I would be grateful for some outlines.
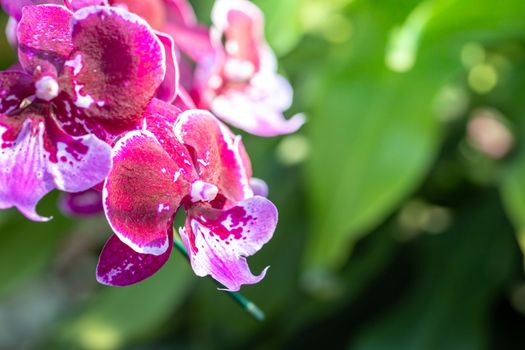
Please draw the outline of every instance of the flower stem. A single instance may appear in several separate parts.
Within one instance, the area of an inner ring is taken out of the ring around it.
[[[254,303],[245,297],[245,296],[238,292],[232,292],[226,291],[232,299],[236,302],[249,314],[258,321],[265,321],[265,315],[263,311]],[[187,250],[183,243],[179,239],[174,239],[174,247],[188,259],[189,257]],[[215,283],[221,288],[226,288],[218,282]]]

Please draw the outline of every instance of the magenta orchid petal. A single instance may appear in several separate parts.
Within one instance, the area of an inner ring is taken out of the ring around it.
[[[13,17],[9,17],[8,22],[7,22],[5,31],[8,42],[11,46],[12,47],[16,49],[18,45],[17,30],[18,24],[17,20]]]
[[[258,283],[264,278],[266,269],[258,276],[253,275],[248,266],[246,258],[256,253],[266,243],[272,238],[277,222],[278,215],[275,206],[265,198],[256,196],[243,201],[227,210],[220,210],[196,206],[189,214],[184,228],[179,231],[182,239],[190,255],[190,259],[193,270],[199,276],[211,275],[215,279],[222,284],[230,291],[238,291],[241,285]]]
[[[0,73],[0,113],[9,114],[19,109],[21,104],[24,99],[34,95],[35,89],[33,83],[32,77],[24,72],[16,71],[4,71]]]
[[[105,211],[110,224],[120,240],[137,252],[158,255],[165,253],[170,244],[166,234],[167,225],[178,208],[182,199],[188,192],[189,185],[181,174],[180,169],[164,149],[159,141],[152,132],[144,130],[130,132],[117,142],[113,149],[113,167],[106,180],[103,193]]]
[[[173,103],[176,107],[182,110],[195,109],[196,107],[194,102],[190,95],[183,87],[179,87],[179,92],[174,102]]]
[[[246,165],[247,158],[243,157],[244,149],[240,137],[233,134],[209,112],[202,110],[189,110],[180,114],[175,126],[175,131],[181,142],[190,148],[194,157],[194,162],[201,180],[216,185],[223,196],[232,201],[238,201],[254,195],[248,183],[250,170]]]
[[[176,106],[168,104],[158,99],[153,99],[147,108],[144,114],[144,123],[143,128],[154,135],[157,141],[161,144],[163,149],[171,158],[178,168],[177,176],[182,177],[185,182],[191,183],[198,179],[195,169],[193,165],[191,156],[185,146],[181,144],[175,133],[175,124],[181,112]]]
[[[172,38],[166,34],[160,32],[156,32],[158,37],[164,46],[164,49],[166,53],[166,74],[164,80],[159,88],[157,94],[157,98],[170,103],[174,101],[178,93],[179,85],[179,76],[178,65],[176,60],[175,45]]]
[[[100,283],[111,286],[128,286],[142,281],[157,272],[168,260],[171,254],[172,248],[171,243],[167,250],[161,255],[144,254],[138,253],[125,244],[114,234],[107,242],[100,255],[96,271],[97,279]],[[172,234],[165,234],[171,240]],[[172,228],[168,227],[169,232],[173,232]]]
[[[44,74],[50,71],[55,73],[59,72],[73,49],[73,45],[71,41],[70,20],[73,15],[66,7],[55,5],[41,5],[37,6],[28,6],[23,8],[22,13],[22,17],[18,25],[18,51],[19,61],[26,71],[32,73],[38,68]]]
[[[108,2],[105,0],[64,0],[64,2],[65,6],[69,8],[70,10],[75,11],[79,10],[82,8],[90,6],[104,5]]]
[[[262,13],[253,3],[243,0],[217,0],[212,11],[212,21],[215,27],[220,33],[224,33],[226,40],[225,47],[230,57],[239,61],[250,62],[256,71],[260,66],[259,47],[264,41],[264,21]]]
[[[59,207],[63,213],[69,216],[78,217],[98,215],[103,213],[102,196],[101,192],[91,189],[86,191],[75,193],[61,193],[59,200]]]
[[[147,21],[154,29],[158,30],[162,30],[165,23],[167,19],[167,14],[166,7],[163,0],[139,0],[141,1],[133,0],[109,0],[109,4],[116,7],[120,8],[138,15]]]
[[[188,0],[163,0],[165,5],[168,16],[167,21],[171,23],[183,24],[187,26],[197,25],[197,20],[194,12],[192,7]]]
[[[189,26],[167,23],[163,30],[171,36],[173,37],[178,48],[192,59],[195,61],[200,61],[214,54],[214,50],[212,44],[210,36],[209,29],[205,27],[196,25],[187,27]]]
[[[305,118],[303,114],[297,114],[289,119],[285,119],[280,109],[271,104],[272,96],[268,96],[261,99],[251,98],[246,92],[232,91],[217,97],[211,102],[211,108],[216,115],[226,122],[238,128],[258,136],[268,137],[292,133],[297,131],[305,122]]]
[[[0,115],[0,161],[1,165],[0,178],[0,209],[15,207],[30,219],[37,221],[44,221],[48,219],[36,214],[36,206],[39,200],[49,192],[55,188],[65,191],[74,192],[84,191],[102,181],[107,174],[111,165],[111,150],[108,145],[91,135],[79,137],[71,137],[60,130],[48,116],[44,117],[36,114],[29,114],[21,121],[19,117],[11,117]]]
[[[0,5],[2,6],[6,13],[17,20],[19,20],[22,16],[22,11],[23,7],[32,5],[51,4],[55,4],[59,5],[64,2],[61,0],[0,0]]]
[[[125,287],[142,281],[151,276],[161,268],[168,260],[171,254],[172,249],[172,245],[161,255],[144,254],[138,253],[125,244],[115,235],[109,238],[100,255],[97,267],[97,281],[108,286]],[[165,234],[171,237],[173,231],[170,227],[170,234]]]
[[[250,185],[253,191],[255,196],[258,196],[267,197],[269,193],[269,187],[267,183],[263,180],[258,178],[252,177],[250,180]]]
[[[277,66],[275,56],[264,39],[264,16],[255,4],[245,0],[217,0],[213,8],[212,13],[213,26],[210,35],[214,53],[199,60],[195,75],[194,94],[199,107],[209,109],[222,120],[236,127],[258,136],[273,136],[292,133],[298,130],[305,122],[303,115],[299,114],[287,120],[282,112],[291,106],[293,94],[291,87],[285,79],[277,74]]]
[[[121,9],[102,6],[93,6],[81,9],[75,13],[72,23],[72,34],[74,50],[66,63],[63,75],[64,88],[76,107],[80,108],[84,116],[96,120],[107,128],[117,132],[128,128],[130,124],[137,122],[142,118],[142,113],[164,79],[166,68],[166,54],[162,44],[145,20],[136,15]]]
[[[10,128],[6,125],[0,125],[0,138],[2,145],[0,152],[0,161],[1,165],[0,178],[1,185],[0,190],[0,209],[15,207],[24,215],[31,220],[38,221],[46,221],[50,219],[39,215],[36,211],[37,203],[49,192],[55,188],[53,178],[49,173],[44,171],[46,163],[44,155],[44,130],[42,121],[36,121],[26,120],[23,125]]]

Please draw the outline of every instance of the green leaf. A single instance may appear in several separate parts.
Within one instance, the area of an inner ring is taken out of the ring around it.
[[[517,28],[525,28],[523,5],[517,1],[508,2],[494,11],[492,2],[484,1],[474,4],[472,0],[435,1],[431,7],[416,7],[417,17],[405,23],[424,33],[407,37],[424,41],[420,44],[405,43],[401,37],[401,48],[409,50],[408,55],[416,55],[414,65],[402,74],[391,71],[384,64],[391,33],[403,33],[393,22],[404,22],[387,14],[393,4],[387,0],[381,6],[364,3],[352,20],[356,29],[352,43],[345,52],[338,50],[326,64],[325,81],[318,89],[319,98],[314,102],[316,106],[310,114],[308,129],[310,133],[312,154],[308,167],[313,219],[313,236],[309,243],[305,261],[311,271],[330,270],[340,266],[357,240],[382,221],[404,198],[418,187],[422,178],[426,175],[440,145],[440,126],[433,110],[434,99],[445,85],[462,67],[459,59],[461,46],[470,40],[487,40],[515,34]],[[456,12],[464,6],[473,9],[471,16],[460,17]],[[403,18],[411,18],[408,10]]]
[[[394,302],[394,307],[387,312],[370,321],[352,342],[348,349],[367,350],[415,350],[422,349],[429,350],[448,349],[475,350],[488,348],[489,338],[491,326],[489,320],[494,299],[505,290],[514,277],[516,271],[514,262],[518,254],[513,238],[512,228],[506,219],[496,195],[490,195],[480,200],[474,199],[466,209],[458,214],[459,220],[449,231],[439,236],[427,236],[419,240],[413,250],[413,257],[417,263],[417,279],[410,292],[401,299]]]
[[[517,237],[517,240],[523,252],[525,252],[525,157],[522,157],[515,161],[509,169],[505,173],[502,179],[500,188],[503,201],[504,201],[508,214],[514,225]]]
[[[292,0],[288,1],[274,0],[256,0],[255,2],[261,9],[265,15],[265,29],[267,39],[278,56],[282,56],[291,50],[297,44],[304,33],[300,21],[298,8],[300,8],[301,0]]]
[[[134,339],[146,336],[159,327],[178,309],[192,284],[193,275],[187,261],[174,251],[173,256],[159,272],[152,277],[138,284],[124,288],[102,286],[99,294],[94,298],[76,315],[67,321],[59,330],[59,342],[77,347],[88,349],[117,349]]]
[[[0,296],[11,292],[29,279],[41,272],[57,253],[58,245],[71,230],[74,222],[64,217],[56,210],[56,195],[52,195],[45,198],[40,207],[44,215],[54,215],[53,219],[45,223],[31,222],[13,209],[2,213],[0,217],[0,281]],[[54,208],[51,213],[41,208]]]

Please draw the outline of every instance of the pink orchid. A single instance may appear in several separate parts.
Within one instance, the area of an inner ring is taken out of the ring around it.
[[[253,134],[261,136],[272,136],[296,132],[305,122],[303,114],[297,114],[287,121],[282,113],[292,105],[293,90],[287,81],[277,73],[276,57],[264,39],[264,18],[260,10],[251,2],[244,0],[219,0],[215,2],[212,14],[213,27],[211,31],[207,28],[198,24],[190,4],[185,0],[149,0],[145,1],[121,0],[107,0],[108,5],[126,8],[147,20],[155,29],[172,37],[177,47],[198,64],[194,75],[187,61],[176,53],[181,73],[181,83],[185,90],[191,90],[197,106],[204,109],[209,109],[225,122]],[[79,7],[87,2],[104,2],[104,0],[70,0]]]
[[[186,211],[186,225],[178,231],[188,251],[193,269],[198,276],[210,275],[231,291],[238,291],[241,285],[257,283],[264,277],[266,269],[258,277],[251,274],[245,257],[252,255],[271,239],[277,222],[277,211],[274,205],[264,197],[254,196],[249,183],[251,168],[249,160],[239,137],[234,137],[231,132],[208,112],[200,110],[189,110],[182,112],[176,107],[158,103],[150,105],[143,130],[128,132],[116,144],[113,150],[114,165],[104,185],[104,204],[106,215],[115,233],[107,243],[101,254],[97,270],[97,279],[104,284],[122,286],[136,283],[150,276],[163,266],[171,254],[173,235],[173,219],[181,205]]]
[[[289,120],[284,119],[283,112],[291,106],[293,92],[288,82],[281,76],[277,74],[277,66],[275,56],[264,38],[264,21],[263,14],[253,3],[243,0],[217,0],[212,11],[213,27],[211,33],[213,52],[199,59],[195,76],[195,90],[200,108],[208,108],[225,122],[258,136],[271,136],[296,132],[304,124],[304,116],[300,114],[294,116]]]
[[[108,143],[119,133],[136,127],[142,120],[144,111],[156,93],[166,74],[166,52],[163,44],[143,19],[123,10],[98,6],[84,8],[74,13],[62,6],[51,5],[23,6],[18,29],[18,51],[21,69],[0,72],[0,209],[16,207],[30,219],[41,221],[48,219],[36,214],[36,205],[42,197],[55,188],[68,192],[82,192],[103,181],[111,166],[111,149]]]

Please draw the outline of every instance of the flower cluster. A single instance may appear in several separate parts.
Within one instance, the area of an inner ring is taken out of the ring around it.
[[[104,284],[122,286],[136,283],[154,274],[169,258],[174,240],[173,221],[178,210],[185,210],[186,222],[178,233],[188,251],[192,267],[198,276],[210,275],[231,291],[238,291],[241,285],[257,283],[264,277],[266,270],[257,276],[251,273],[246,260],[271,239],[277,223],[277,209],[265,196],[265,183],[252,177],[250,161],[242,142],[223,122],[259,136],[270,136],[294,132],[304,123],[302,114],[285,120],[283,113],[291,105],[292,91],[286,80],[277,74],[275,57],[264,39],[262,14],[256,6],[246,0],[217,0],[213,8],[211,29],[199,25],[187,0],[0,0],[5,11],[11,16],[6,31],[9,41],[18,52],[19,63],[0,73],[0,209],[15,207],[30,220],[47,221],[36,211],[37,203],[54,188],[72,195],[62,200],[62,206],[87,215],[102,208],[114,233],[103,248],[97,269],[97,279]]]

